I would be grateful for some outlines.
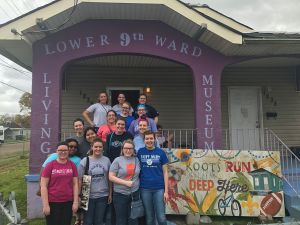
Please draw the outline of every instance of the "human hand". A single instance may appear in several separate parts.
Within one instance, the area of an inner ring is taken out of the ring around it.
[[[77,212],[79,206],[79,202],[73,202],[72,207],[72,212],[75,213]]]
[[[108,197],[108,204],[111,204],[112,202],[112,197],[111,193]]]
[[[43,206],[43,210],[42,210],[44,215],[46,216],[50,215],[50,208],[49,203],[47,206]]]
[[[169,199],[169,197],[168,192],[164,192],[164,201],[166,204]]]
[[[129,180],[127,181],[126,181],[125,185],[130,188],[133,186],[133,181]]]

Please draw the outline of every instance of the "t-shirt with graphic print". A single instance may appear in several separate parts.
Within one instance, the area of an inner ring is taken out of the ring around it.
[[[163,166],[164,165],[168,163],[168,159],[165,152],[161,149],[157,147],[156,146],[154,150],[149,150],[145,147],[138,150],[137,156],[139,160],[141,165],[140,180],[140,186],[141,188],[154,190],[164,189],[164,185]]]
[[[52,160],[54,161],[49,162],[42,171],[42,172],[41,176],[44,177],[49,178],[48,189],[48,198],[49,202],[62,202],[73,201],[73,178],[78,176],[77,170],[75,164],[69,160],[64,164],[57,162],[57,160]]]
[[[106,139],[107,139],[106,146],[104,154],[106,156],[110,159],[111,162],[113,162],[115,158],[119,157],[121,152],[121,148],[124,141],[130,139],[131,139],[132,141],[133,137],[129,132],[124,132],[123,134],[119,135],[114,132],[114,133],[108,135]]]
[[[139,161],[136,157],[132,157],[128,158],[124,156],[118,156],[113,162],[110,168],[110,172],[114,172],[118,178],[125,180],[132,180],[134,185],[130,188],[124,185],[119,185],[121,184],[114,183],[113,188],[114,186],[114,192],[120,193],[126,195],[130,195],[131,192],[136,192],[139,188],[139,180],[140,166]]]
[[[108,176],[109,168],[111,164],[108,158],[104,156],[102,156],[96,159],[89,157],[89,167],[88,174],[91,175],[91,183],[90,194],[90,198],[94,199],[106,196],[110,195],[109,194]],[[81,160],[78,170],[78,172],[80,179],[83,177],[85,169],[86,163],[86,157]]]

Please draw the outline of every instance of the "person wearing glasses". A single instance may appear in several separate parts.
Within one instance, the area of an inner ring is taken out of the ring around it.
[[[79,192],[78,181],[78,174],[76,166],[73,162],[69,160],[69,147],[66,142],[62,142],[57,145],[56,154],[57,152],[57,159],[52,161],[48,163],[42,171],[41,176],[41,189],[42,209],[43,213],[46,217],[46,225],[71,225],[72,214],[77,212],[79,205],[79,200],[78,196]]]
[[[134,116],[130,115],[130,112],[131,106],[129,102],[124,102],[122,105],[122,110],[120,114],[119,113],[118,118],[123,118],[125,121],[125,128],[127,132],[131,124],[135,119]]]
[[[76,155],[77,154],[78,144],[77,140],[72,138],[70,138],[65,141],[67,145],[69,150],[69,155],[68,153],[69,160],[73,162],[76,166],[77,167],[79,166],[81,158]],[[48,163],[52,161],[57,159],[58,157],[58,153],[56,152],[57,153],[52,153],[44,162],[42,165],[42,168],[45,168]]]
[[[123,93],[119,93],[117,98],[118,102],[118,104],[114,105],[112,109],[119,115],[122,113],[122,108],[123,104],[126,100],[125,94]],[[133,111],[133,110],[130,106],[129,110],[129,114],[132,115]]]
[[[135,157],[134,150],[134,144],[132,140],[124,140],[122,147],[121,156],[117,157],[113,162],[110,168],[109,177],[110,181],[114,183],[113,188],[113,202],[115,210],[116,216],[116,225],[138,225],[138,219],[130,219],[131,203],[132,199],[136,200],[140,197],[139,188],[139,179],[140,167],[139,160]]]
[[[147,100],[147,96],[145,94],[141,94],[139,97],[138,101],[140,105],[145,105],[145,109],[147,117],[153,119],[157,125],[158,122],[158,118],[159,114],[158,112],[153,106],[146,104]],[[135,118],[138,118],[139,117],[138,112],[138,108],[136,108],[134,112]]]

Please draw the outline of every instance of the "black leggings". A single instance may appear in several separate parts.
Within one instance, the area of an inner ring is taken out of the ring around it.
[[[46,216],[46,224],[49,225],[69,225],[71,224],[72,216],[72,206],[73,202],[69,201],[71,202],[49,202],[50,208],[50,215]]]

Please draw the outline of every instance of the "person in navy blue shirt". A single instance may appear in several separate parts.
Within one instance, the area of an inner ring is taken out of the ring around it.
[[[159,225],[167,225],[167,222],[165,214],[165,204],[169,198],[168,193],[168,166],[167,168],[168,159],[165,153],[161,148],[155,147],[155,133],[147,130],[144,134],[144,139],[145,147],[139,149],[137,156],[140,162],[141,169],[140,176],[140,185],[141,195],[143,202],[145,210],[146,222],[147,225],[151,225],[155,224],[155,217]]]

